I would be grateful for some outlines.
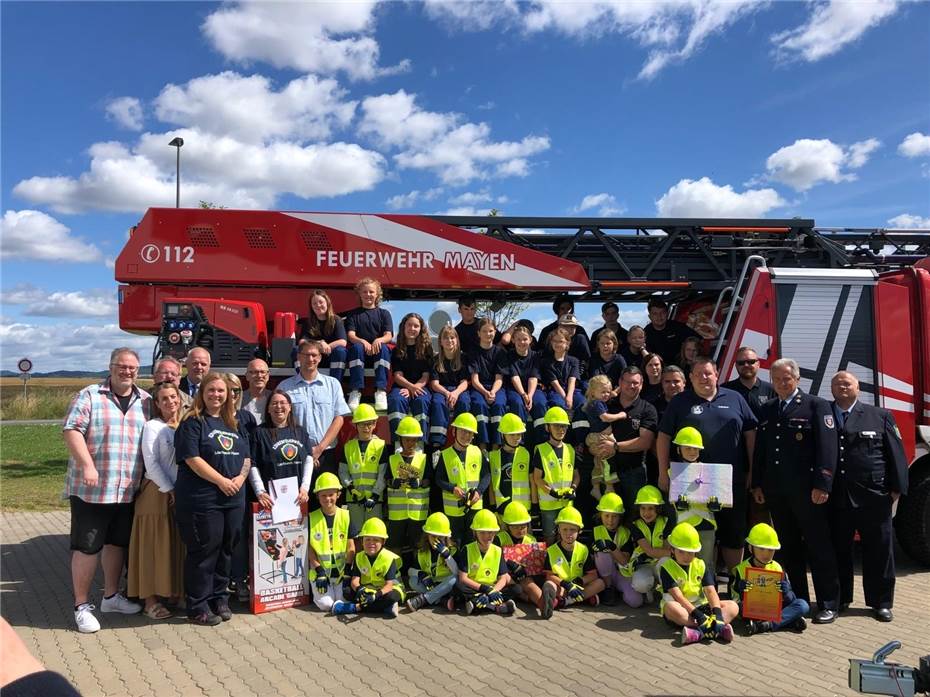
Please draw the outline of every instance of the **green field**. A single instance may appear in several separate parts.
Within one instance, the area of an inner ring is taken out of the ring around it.
[[[61,499],[67,465],[68,454],[62,438],[60,425],[9,425],[0,425],[0,509],[7,511],[45,511],[67,507],[67,502]]]
[[[85,386],[99,382],[97,378],[57,378],[41,377],[32,379],[28,382],[26,395],[24,399],[22,381],[17,378],[0,378],[0,420],[5,421],[16,420],[49,419],[62,420],[71,400],[76,393]],[[138,382],[143,389],[148,389],[151,384],[151,379]]]

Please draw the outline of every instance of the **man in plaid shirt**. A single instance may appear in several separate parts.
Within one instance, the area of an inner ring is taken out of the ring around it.
[[[100,611],[133,614],[143,609],[119,593],[119,583],[129,542],[133,518],[133,501],[143,473],[143,463],[140,448],[143,427],[149,415],[150,396],[135,385],[140,363],[136,351],[122,346],[111,353],[108,379],[99,384],[86,387],[77,394],[64,421],[63,436],[70,455],[64,495],[69,497],[71,512],[70,547],[72,551],[71,569],[75,601],[75,620],[79,631],[89,633],[99,631],[100,625],[93,613],[94,607],[89,601],[89,593],[101,551],[105,588]]]

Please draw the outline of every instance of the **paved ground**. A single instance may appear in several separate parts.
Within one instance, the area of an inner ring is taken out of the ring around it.
[[[256,616],[241,614],[218,628],[194,627],[179,619],[156,624],[141,616],[102,616],[103,630],[94,635],[80,635],[73,629],[67,544],[68,512],[0,514],[3,535],[0,610],[26,644],[46,665],[70,678],[85,695],[249,695],[253,694],[358,696],[474,695],[586,695],[846,695],[848,657],[865,657],[890,639],[900,639],[905,646],[893,658],[914,666],[920,653],[930,653],[930,574],[904,560],[899,573],[895,623],[878,624],[862,608],[854,608],[833,625],[810,628],[804,635],[772,634],[750,638],[739,635],[732,645],[675,647],[672,634],[653,611],[586,607],[560,612],[548,623],[521,609],[513,618],[453,616],[443,611],[403,612],[398,619],[364,618],[348,622],[312,610],[296,609]]]

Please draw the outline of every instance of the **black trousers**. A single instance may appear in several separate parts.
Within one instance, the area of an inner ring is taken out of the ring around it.
[[[861,544],[863,588],[866,605],[876,609],[893,607],[895,569],[893,548],[892,503],[890,496],[878,504],[857,508],[832,506],[830,512],[831,531],[836,556],[840,588],[840,602],[851,603],[853,598],[853,548],[855,531],[859,532]]]
[[[776,557],[780,562],[788,576],[796,595],[810,603],[810,596],[807,578],[807,567],[810,566],[818,608],[836,610],[839,602],[839,585],[836,562],[828,519],[827,505],[816,505],[811,502],[809,490],[800,489],[792,492],[765,491],[766,501],[782,546]]]
[[[402,520],[392,520],[388,519],[386,523],[388,534],[388,539],[385,544],[390,550],[399,555],[403,555],[416,549],[422,534],[422,528],[425,522],[408,519]]]
[[[184,580],[188,615],[192,616],[211,611],[217,602],[228,598],[227,586],[229,581],[232,554],[241,533],[243,514],[243,504],[234,507],[197,511],[177,510],[176,517],[179,532],[187,550],[184,566]]]
[[[358,607],[359,612],[370,613],[384,613],[394,603],[401,603],[403,599],[401,594],[397,589],[393,589],[378,599],[367,605],[364,608]]]

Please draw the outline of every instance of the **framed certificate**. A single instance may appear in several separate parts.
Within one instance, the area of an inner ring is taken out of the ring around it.
[[[782,594],[777,584],[784,576],[783,572],[767,570],[753,567],[747,567],[745,580],[753,585],[743,593],[742,616],[747,619],[766,620],[776,622],[780,621],[782,606]]]
[[[722,507],[731,507],[733,503],[732,480],[732,465],[723,463],[704,463],[670,462],[670,500],[673,504],[680,496],[692,503],[706,504],[712,497],[716,497]]]

